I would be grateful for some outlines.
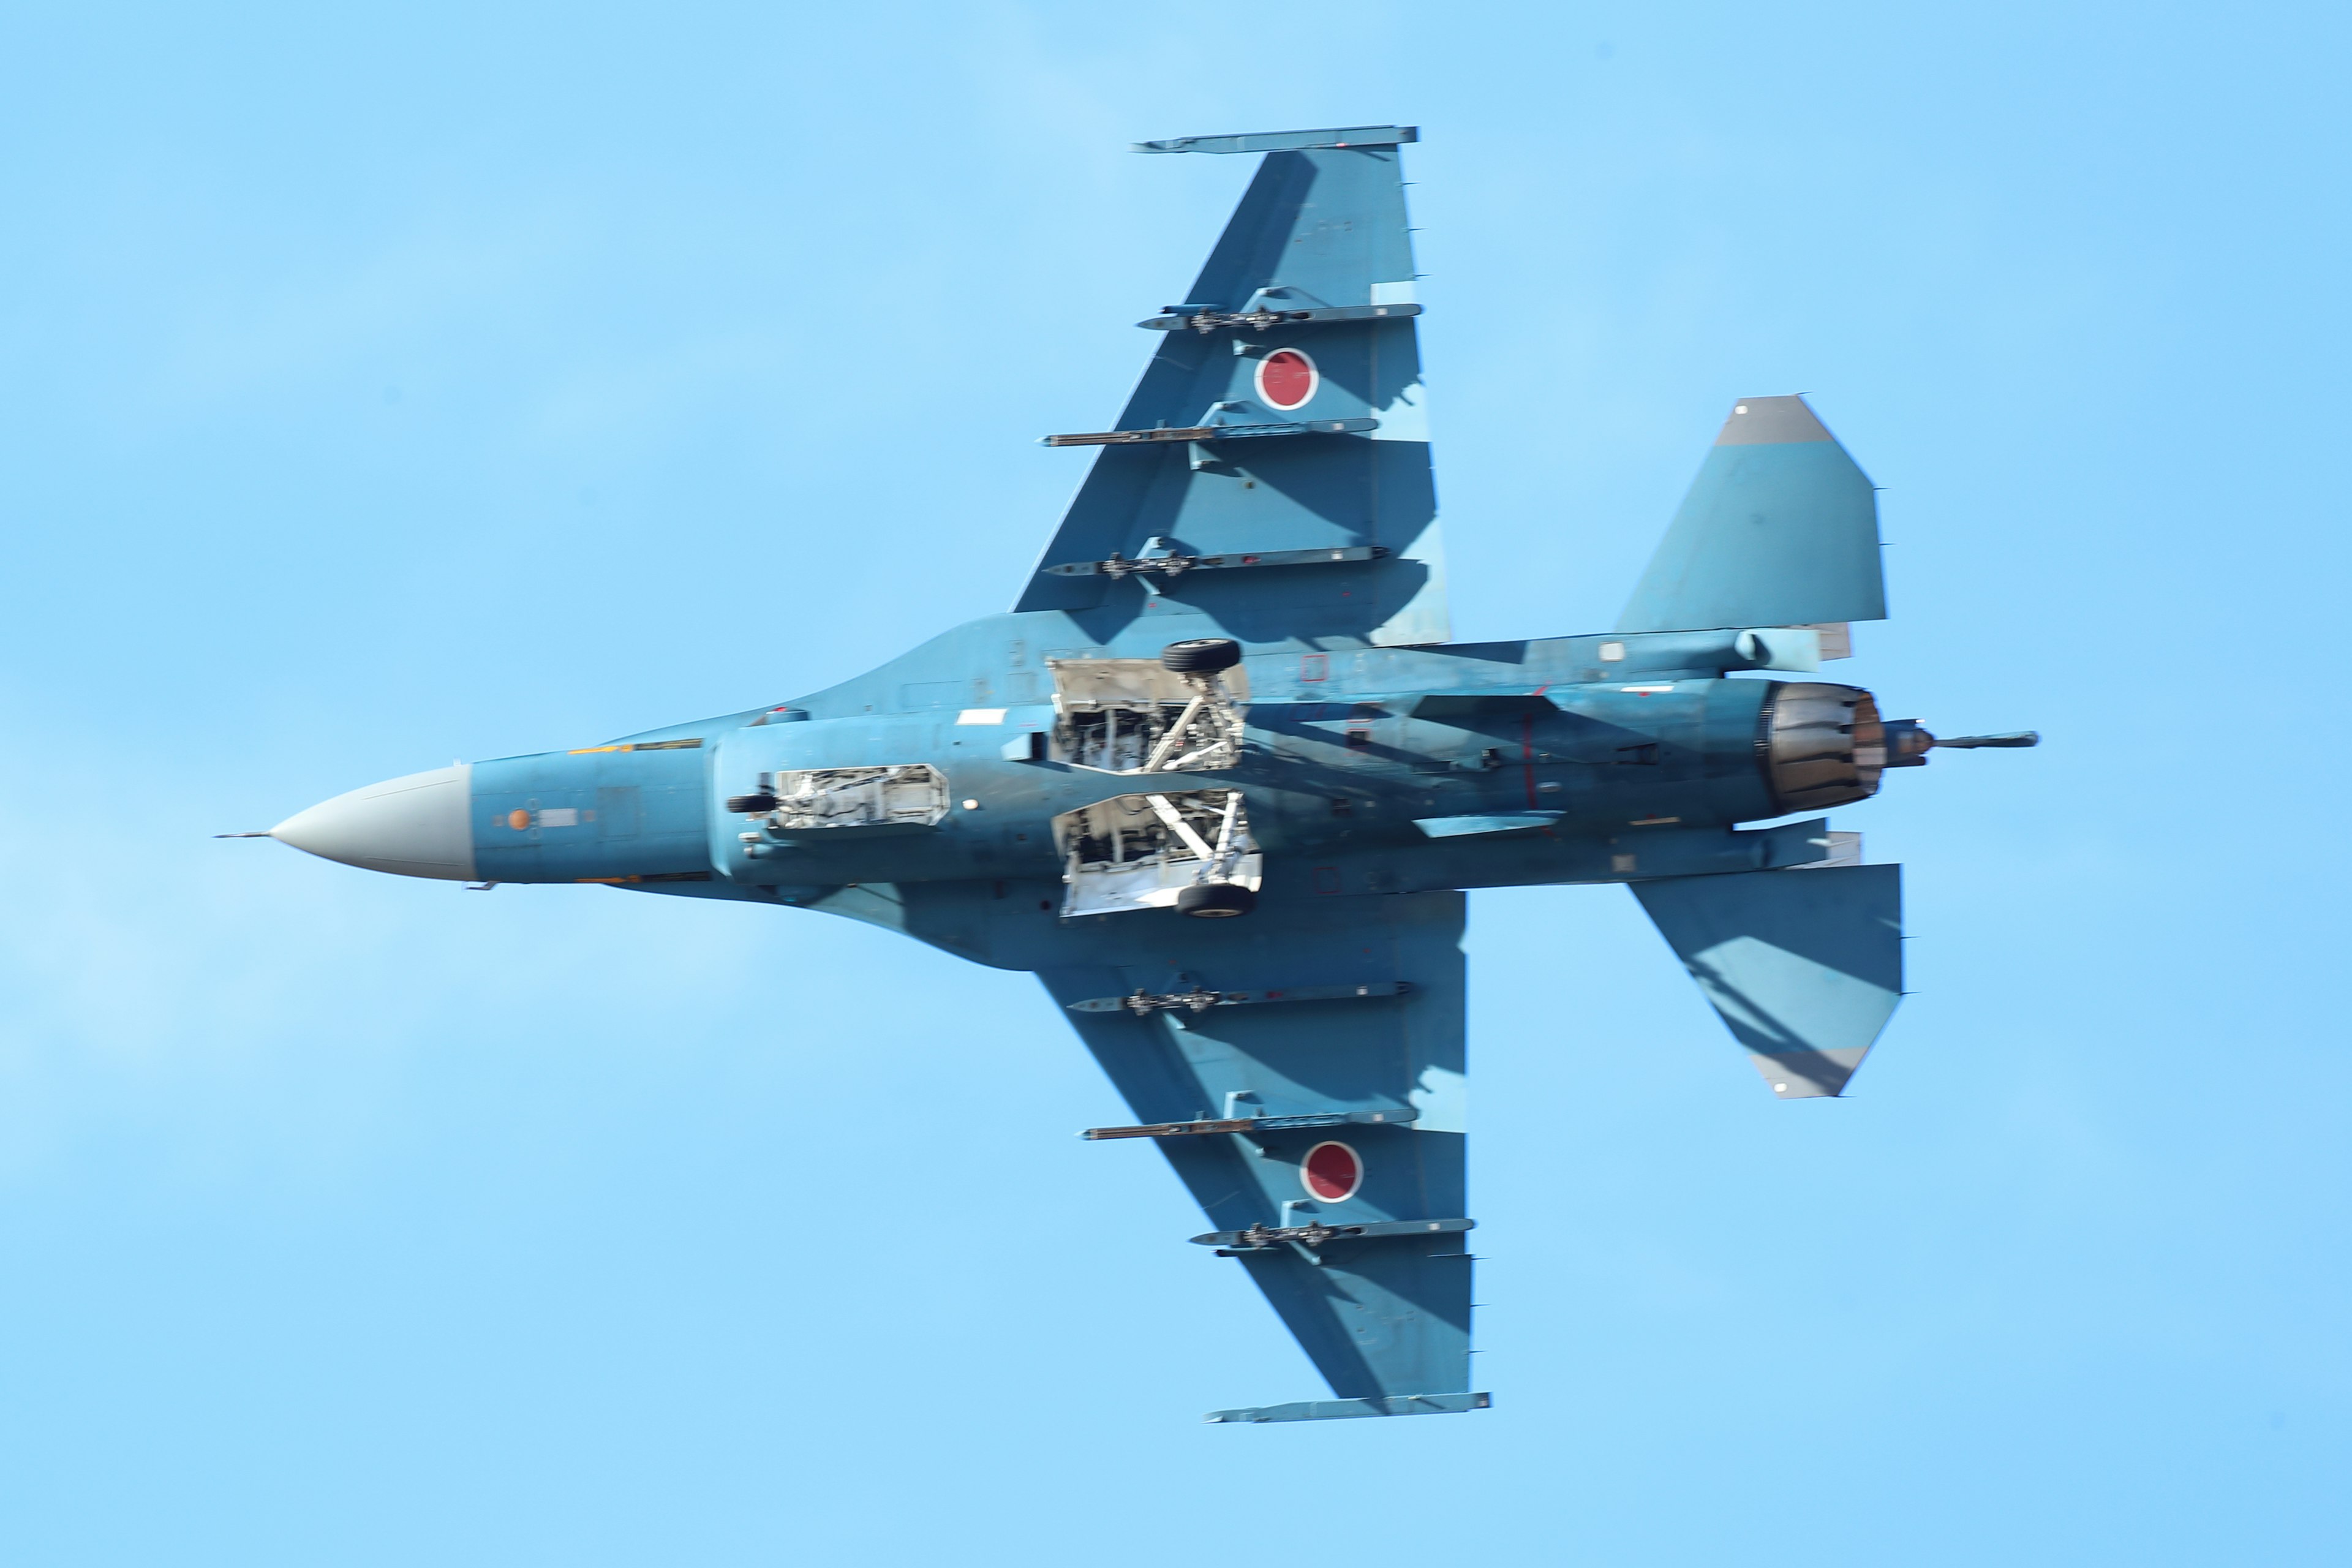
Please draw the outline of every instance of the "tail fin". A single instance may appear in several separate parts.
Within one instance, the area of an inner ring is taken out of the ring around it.
[[[1899,1003],[1902,988],[1900,867],[1855,865],[1664,879],[1631,884],[1646,911],[1778,1095],[1785,1099],[1839,1095]]]
[[[1633,632],[1794,626],[1882,619],[1886,616],[1874,486],[1824,427],[1801,396],[1748,398],[1735,406],[1619,621],[1618,629]]]

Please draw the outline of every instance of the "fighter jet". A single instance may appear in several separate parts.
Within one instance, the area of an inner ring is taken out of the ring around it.
[[[1490,1402],[1470,1379],[1472,1274],[1465,1184],[1465,889],[1532,884],[1624,884],[1780,1098],[1839,1095],[1902,996],[1900,874],[1818,813],[1864,801],[1938,747],[2032,745],[2032,733],[1943,739],[1819,670],[1848,654],[1851,625],[1886,616],[1874,486],[1799,395],[1737,401],[1613,630],[1529,641],[1452,642],[1400,158],[1414,127],[1370,126],[1146,142],[1150,154],[1264,154],[1229,224],[1188,292],[1139,323],[1154,342],[1141,381],[1110,428],[1044,437],[1047,447],[1097,447],[1091,469],[1010,611],[970,621],[853,680],[771,705],[571,750],[446,767],[362,788],[298,813],[266,836],[348,866],[468,884],[573,883],[805,910],[864,921],[990,966],[1034,972],[1133,1114],[1086,1138],[1154,1142],[1209,1219],[1196,1244],[1240,1263],[1328,1382],[1332,1396],[1214,1412],[1210,1421],[1267,1422],[1471,1411]]]

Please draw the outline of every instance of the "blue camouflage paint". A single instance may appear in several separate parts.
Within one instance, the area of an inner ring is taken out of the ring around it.
[[[1633,890],[1733,1034],[1750,1052],[1772,1091],[1787,1100],[1839,1093],[1898,1005],[1903,988],[1900,868],[1894,866],[1819,868],[1800,878],[1760,874],[1638,883]]]
[[[1266,574],[1204,573],[1161,587],[1158,595],[1251,643],[1301,637],[1402,645],[1446,641],[1442,558],[1414,319],[1402,318],[1234,331],[1167,331],[1114,428],[1125,430],[1303,420],[1382,418],[1395,427],[1375,433],[1105,447],[1015,608],[1070,610],[1101,641],[1146,613],[1154,595],[1142,582],[1051,576],[1045,566],[1140,552],[1156,537],[1195,553],[1380,545],[1387,561]],[[1226,311],[1407,303],[1414,277],[1397,146],[1379,145],[1269,153],[1183,303]],[[1309,353],[1320,374],[1316,395],[1296,410],[1271,410],[1257,397],[1255,371],[1264,356],[1288,346]]]
[[[1748,398],[1736,405],[1618,623],[1621,630],[1649,631],[1711,627],[1761,627],[1883,619],[1886,615],[1874,488],[1799,396]]]
[[[709,873],[710,862],[706,799],[707,753],[699,747],[643,751],[598,750],[524,756],[476,763],[471,783],[477,874],[488,882],[555,882]]]
[[[1089,435],[1094,465],[1012,612],[973,619],[856,679],[777,704],[582,749],[476,763],[465,827],[483,882],[579,882],[812,910],[887,928],[983,964],[1035,972],[1137,1118],[1105,1150],[1153,1142],[1294,1336],[1338,1397],[1214,1412],[1212,1421],[1261,1423],[1470,1411],[1471,1294],[1464,889],[1538,884],[1625,882],[1783,1098],[1839,1093],[1901,994],[1899,869],[1855,864],[1821,816],[1769,824],[1795,798],[1833,804],[1871,794],[1882,767],[1917,766],[1934,739],[1854,689],[1818,680],[1815,625],[1885,615],[1871,485],[1798,397],[1748,399],[1731,416],[1614,633],[1483,644],[1449,643],[1399,151],[1412,131],[1384,127],[1148,143],[1150,152],[1266,152],[1192,290],[1152,320],[1152,357],[1116,426]],[[1264,873],[1247,917],[1208,921],[1158,907],[1067,918],[1057,816],[1150,791],[1239,792]],[[1240,644],[1239,754],[1217,772],[1118,775],[1054,759],[1057,669],[1100,659],[1155,662],[1167,645],[1202,637]],[[928,768],[945,787],[932,816],[835,828],[766,816],[774,791],[816,769]],[[1319,378],[1300,407],[1267,408],[1256,368],[1286,349],[1310,355]],[[1362,1180],[1340,1197],[1308,1190],[1303,1163],[1326,1140],[1348,1144]],[[1218,438],[1218,427],[1284,422],[1348,430]],[[1349,552],[1346,560],[1261,562],[1282,551]],[[1207,556],[1215,569],[1173,571],[1173,558]],[[1229,992],[1282,1006],[1216,1005]]]

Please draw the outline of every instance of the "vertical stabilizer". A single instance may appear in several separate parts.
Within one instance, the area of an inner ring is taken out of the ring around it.
[[[1882,619],[1886,616],[1874,486],[1799,395],[1749,398],[1735,405],[1618,623],[1618,629],[1631,632],[1802,626]]]

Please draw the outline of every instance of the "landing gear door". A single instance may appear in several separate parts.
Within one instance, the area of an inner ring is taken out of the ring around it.
[[[838,868],[804,859],[798,852],[871,839],[920,836],[934,832],[948,816],[952,803],[946,774],[929,763],[892,760],[937,750],[936,721],[893,717],[851,730],[799,722],[748,728],[728,738],[717,756],[712,795],[712,864],[730,880],[776,882],[789,860],[830,873]]]
[[[1159,908],[1184,908],[1187,912],[1244,913],[1262,881],[1263,861],[1250,833],[1242,792],[1213,789],[1120,795],[1054,818],[1056,845],[1063,857],[1066,891],[1062,914],[1066,918]],[[1218,903],[1214,910],[1190,906]]]
[[[1226,770],[1237,764],[1244,729],[1239,707],[1247,700],[1247,673],[1237,666],[1185,672],[1170,669],[1162,659],[1048,659],[1055,684],[1055,722],[1050,749],[1053,759],[1086,768],[1118,773]]]

